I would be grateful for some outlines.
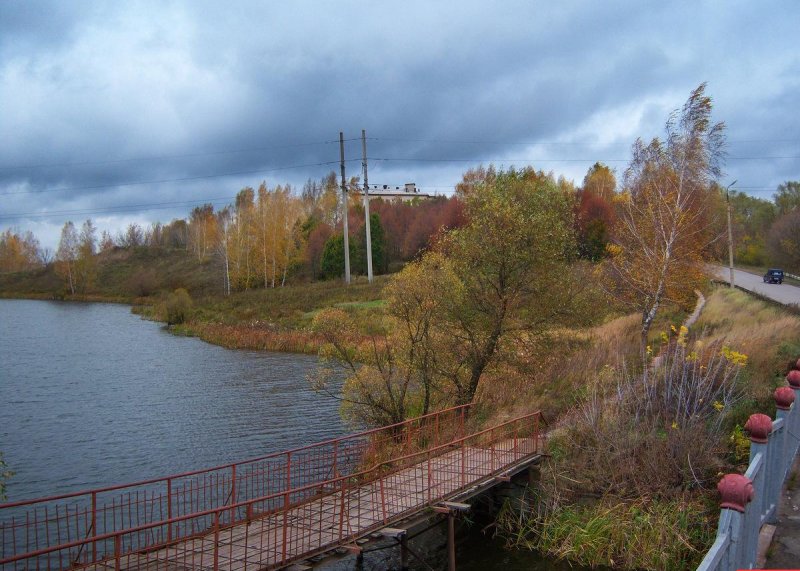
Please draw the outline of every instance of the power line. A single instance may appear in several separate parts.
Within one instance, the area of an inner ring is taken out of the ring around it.
[[[140,157],[113,159],[94,161],[85,161],[54,163],[46,163],[27,165],[12,165],[0,166],[0,170],[11,170],[24,169],[47,168],[70,166],[82,166],[125,163],[132,162],[143,162],[179,158],[189,158],[230,154],[237,154],[253,152],[260,152],[279,149],[293,148],[338,143],[338,140],[324,141],[278,145],[240,149],[214,151],[168,155],[155,155],[147,157]],[[358,139],[351,138],[344,141],[353,141]]]
[[[226,202],[234,200],[235,196],[211,198],[196,200],[167,202],[143,204],[131,205],[120,205],[116,206],[54,211],[43,213],[26,213],[6,214],[0,215],[0,220],[4,219],[23,218],[44,218],[74,215],[100,214],[146,210],[152,210],[169,209],[178,206],[188,206],[186,205]]]
[[[602,159],[594,158],[589,159],[585,158],[537,158],[533,159],[529,158],[524,159],[516,158],[493,159],[479,158],[412,158],[390,157],[385,158],[373,157],[369,157],[372,161],[395,162],[452,162],[509,163],[518,163],[523,164],[527,163],[560,162],[579,162],[592,163],[599,162],[603,163],[616,162],[629,162],[630,159],[617,158],[613,159],[609,158]],[[729,156],[725,160],[757,160],[800,159],[800,156],[777,156],[751,157]]]
[[[578,142],[546,141],[540,141],[536,140],[526,141],[482,140],[436,139],[412,138],[380,137],[369,137],[367,140],[397,142],[415,142],[465,144],[490,144],[514,146],[533,146],[537,145],[570,146],[584,146],[594,144],[590,141]],[[786,139],[737,139],[729,140],[726,142],[735,144],[742,143],[796,142],[800,140],[795,138],[788,138]],[[629,143],[624,143],[620,142],[610,146],[629,146]]]
[[[283,149],[333,144],[338,144],[338,140],[317,141],[225,150],[210,151],[194,153],[186,153],[123,158],[92,161],[80,161],[53,163],[43,163],[23,165],[0,165],[0,170],[16,170],[50,168],[70,166],[84,166],[156,161],[170,159],[190,158],[269,151]],[[534,146],[538,145],[555,146],[582,146],[593,145],[591,141],[581,142],[547,141],[535,140],[528,141],[445,139],[436,138],[432,139],[416,138],[382,137],[369,137],[367,140],[393,142],[419,142],[444,144],[481,144],[515,146]],[[796,142],[800,139],[753,139],[729,140],[728,143],[761,143]],[[361,140],[358,138],[346,138],[345,142]],[[618,143],[611,146],[627,146],[627,143]],[[798,158],[796,157],[772,157],[776,158]],[[610,159],[615,161],[624,159]]]
[[[307,168],[337,164],[338,161],[327,161],[318,163],[294,165],[247,171],[239,171],[197,176],[143,181],[132,181],[100,185],[95,185],[79,187],[74,187],[20,191],[13,191],[0,194],[0,196],[6,196],[22,194],[34,194],[54,192],[60,192],[84,190],[94,190],[99,189],[141,185],[191,181],[253,174],[261,174],[271,172],[301,168]],[[357,159],[349,159],[349,163]]]

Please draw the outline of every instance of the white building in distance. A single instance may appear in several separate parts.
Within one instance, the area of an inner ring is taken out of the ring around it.
[[[369,185],[368,192],[370,200],[380,198],[389,201],[402,201],[407,202],[416,199],[427,199],[432,198],[436,195],[420,192],[415,183],[405,183],[402,187],[398,186],[382,185]],[[353,190],[360,195],[363,193],[363,187],[358,188]]]

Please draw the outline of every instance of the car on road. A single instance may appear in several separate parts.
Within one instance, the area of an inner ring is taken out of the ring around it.
[[[770,269],[764,274],[763,279],[764,283],[774,283],[781,284],[784,277],[784,273],[782,269]]]

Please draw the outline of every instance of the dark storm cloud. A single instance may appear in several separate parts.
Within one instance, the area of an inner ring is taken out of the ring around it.
[[[562,2],[353,3],[169,2],[106,3],[0,2],[0,210],[0,214],[72,212],[47,218],[0,218],[0,226],[32,227],[54,236],[66,218],[84,219],[90,210],[233,196],[241,186],[303,181],[337,168],[338,152],[337,144],[307,144],[335,140],[342,129],[351,138],[367,128],[373,181],[394,184],[413,181],[446,191],[466,168],[492,159],[506,165],[534,159],[534,166],[579,180],[593,160],[606,160],[621,173],[635,137],[662,136],[665,117],[700,83],[708,80],[717,118],[727,121],[731,143],[727,177],[768,197],[764,189],[799,176],[797,159],[747,160],[732,157],[796,156],[798,59],[788,42],[800,10],[788,0],[767,11],[747,3],[680,2],[657,7],[638,2],[593,4]],[[138,217],[144,222],[186,215],[191,206],[103,214],[110,229]],[[347,148],[350,175],[359,171],[360,144],[351,140]],[[471,162],[433,162],[429,159],[466,159]],[[273,170],[292,165],[317,165],[297,169]],[[126,182],[188,180],[132,185]]]

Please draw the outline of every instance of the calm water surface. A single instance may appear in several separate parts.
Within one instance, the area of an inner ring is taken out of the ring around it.
[[[13,501],[157,477],[231,462],[320,441],[346,432],[333,399],[313,393],[304,379],[316,365],[316,358],[299,355],[227,350],[195,339],[172,336],[160,324],[142,320],[123,305],[11,300],[0,300],[0,450],[14,475],[7,485],[8,501]],[[459,569],[474,571],[486,569],[519,570],[570,569],[566,563],[549,562],[530,552],[509,551],[479,532],[481,526],[460,527],[458,545]],[[411,543],[426,562],[411,560],[412,570],[446,569],[446,526],[440,525]],[[398,566],[399,550],[391,548],[368,553],[361,567],[351,557],[330,566],[332,570],[364,569],[378,571]]]
[[[315,356],[227,350],[192,338],[175,337],[157,323],[141,320],[128,306],[16,300],[0,300],[0,452],[15,475],[8,483],[7,495],[10,501],[132,481],[213,466],[319,441],[345,432],[334,399],[313,393],[304,377],[316,366]]]

